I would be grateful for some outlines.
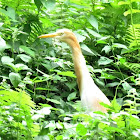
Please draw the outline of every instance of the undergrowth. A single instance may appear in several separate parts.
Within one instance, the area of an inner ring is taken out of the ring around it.
[[[34,139],[38,140],[62,140],[66,139],[85,140],[125,140],[138,140],[140,136],[140,123],[139,119],[140,109],[140,25],[139,23],[140,19],[139,13],[140,5],[137,0],[122,1],[118,0],[113,2],[107,1],[94,1],[74,0],[68,1],[56,0],[58,1],[50,0],[47,1],[43,0],[27,0],[21,1],[1,0],[0,5],[0,82],[0,139],[5,140],[30,140]],[[67,45],[56,40],[46,39],[39,40],[37,37],[42,34],[53,32],[61,28],[69,28],[75,33],[81,46],[83,54],[87,62],[88,67],[92,77],[99,88],[104,92],[111,102],[111,106],[101,104],[109,109],[107,114],[100,112],[88,113],[81,108],[80,98],[76,81],[76,77],[74,73],[74,68],[71,57],[71,53]]]

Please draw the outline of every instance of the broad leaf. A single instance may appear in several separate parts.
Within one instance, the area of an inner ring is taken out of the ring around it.
[[[110,80],[117,78],[115,76],[109,73],[106,73],[102,72],[101,74],[101,78],[108,79],[112,79]]]
[[[98,22],[96,18],[92,15],[88,18],[89,23],[98,31]]]
[[[41,0],[41,2],[46,9],[50,11],[54,9],[53,8],[55,7],[55,0],[46,0],[48,1],[44,0]]]
[[[124,12],[124,16],[126,16],[132,13],[140,13],[140,10],[134,9],[130,10],[128,10]]]
[[[40,12],[40,9],[42,5],[41,0],[34,0],[35,4],[37,7]]]
[[[46,98],[46,100],[47,100],[56,104],[61,104],[58,100]]]
[[[17,71],[24,70],[29,70],[28,66],[23,64],[16,64],[15,67],[19,70]]]
[[[9,74],[9,78],[13,86],[16,88],[21,81],[21,78],[19,74],[17,73],[13,73],[13,72]]]
[[[27,55],[23,54],[20,54],[16,56],[19,57],[25,62],[30,62],[31,61],[31,57]]]
[[[111,46],[114,48],[119,48],[128,49],[125,45],[117,43],[115,43]]]
[[[66,82],[66,84],[70,90],[71,92],[72,88],[73,90],[76,85],[76,82]]]
[[[4,13],[6,15],[12,19],[15,20],[15,9],[14,9],[10,7],[9,6],[6,10],[2,9],[0,9],[0,12]]]
[[[81,44],[81,47],[84,52],[85,50],[84,54],[89,55],[95,56],[96,54],[93,53],[85,44]]]
[[[76,92],[74,92],[70,94],[69,95],[67,98],[68,101],[70,101],[76,98]]]
[[[74,32],[79,42],[83,42],[86,38],[85,36],[78,34],[80,33]]]
[[[83,136],[86,135],[87,131],[87,130],[83,124],[78,124],[76,127],[76,131],[79,135]]]
[[[114,61],[106,57],[101,56],[103,57],[100,57],[99,61],[98,59],[98,64],[101,65],[105,65],[109,64],[113,62]]]
[[[2,63],[5,64],[9,64],[13,62],[14,60],[15,59],[8,57],[10,56],[3,56],[1,59]]]
[[[133,88],[131,87],[133,86],[130,86],[127,82],[123,82],[125,83],[122,83],[122,85],[124,89],[124,90],[128,91]]]
[[[120,84],[118,83],[120,82],[111,82],[113,83],[109,83],[105,86],[108,87],[114,87]]]
[[[107,45],[102,49],[103,52],[104,50],[107,55],[111,50],[111,46]]]
[[[85,29],[89,32],[89,33],[95,37],[100,38],[102,37],[100,34],[88,28]]]
[[[35,52],[33,51],[28,47],[21,45],[19,48],[23,50],[24,50],[25,53],[31,55],[29,56],[35,57]]]
[[[65,72],[59,72],[56,74],[61,75],[71,77],[72,77],[76,78],[75,74],[71,71],[67,71]]]
[[[6,43],[4,39],[0,37],[0,52],[2,52],[6,49],[10,48],[10,46],[8,45],[6,45]]]

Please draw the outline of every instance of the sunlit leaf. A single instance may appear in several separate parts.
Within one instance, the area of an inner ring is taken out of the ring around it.
[[[52,102],[56,104],[61,104],[58,100],[46,98],[46,100]]]
[[[29,70],[28,66],[23,64],[16,64],[15,66],[19,71],[22,70]]]
[[[87,130],[83,124],[78,124],[76,127],[76,131],[79,135],[83,136],[86,135],[87,131]]]
[[[114,79],[117,78],[113,75],[109,73],[101,73],[101,78],[108,79]]]
[[[101,59],[98,60],[98,64],[101,65],[105,65],[109,64],[113,62],[114,61],[106,57],[103,56],[99,58]]]
[[[128,49],[125,45],[117,43],[115,43],[111,46],[114,48],[119,48]]]
[[[122,84],[122,85],[125,91],[126,90],[128,91],[133,88],[126,82],[125,82],[123,83]]]
[[[131,10],[133,11],[129,10],[128,10],[124,12],[124,16],[126,16],[132,13],[140,13],[140,10],[134,9]]]
[[[98,22],[96,18],[92,15],[88,18],[89,23],[98,31]]]
[[[105,86],[108,87],[114,87],[118,85],[120,83],[118,82],[111,82],[113,83],[109,83]]]
[[[5,51],[3,50],[7,49],[11,47],[8,45],[6,45],[6,43],[4,39],[0,37],[0,52]]]
[[[123,130],[119,128],[113,127],[109,126],[111,127],[107,127],[106,130],[110,132],[117,132],[122,134],[126,136],[125,132]]]
[[[6,15],[12,19],[15,20],[15,9],[11,7],[8,7],[7,10],[1,9],[0,12],[4,13]]]
[[[27,55],[23,54],[20,54],[16,56],[19,57],[25,62],[30,62],[31,61],[31,57]]]
[[[100,38],[102,37],[100,34],[88,28],[85,29],[89,32],[89,33],[95,37]]]
[[[74,32],[79,42],[83,42],[86,38],[86,37],[76,32]]]
[[[17,73],[10,72],[12,73],[9,74],[9,78],[13,86],[16,88],[21,81],[21,78],[19,74]]]
[[[19,48],[23,50],[24,50],[25,53],[31,55],[29,56],[35,57],[35,52],[33,51],[28,47],[21,45]]]
[[[56,138],[56,140],[63,140],[63,136],[62,135],[58,135]]]
[[[111,50],[112,47],[108,45],[106,45],[102,50],[103,52],[104,50],[107,55]]]
[[[10,56],[3,56],[1,59],[2,63],[5,64],[9,64],[13,62],[14,60],[15,59],[8,57]]]
[[[81,47],[84,52],[84,54],[88,55],[92,55],[95,56],[95,55],[89,48],[89,47],[84,44],[81,44]]]
[[[76,92],[74,92],[70,94],[69,95],[67,98],[68,101],[70,101],[76,98]]]
[[[38,114],[43,115],[49,115],[51,112],[51,107],[43,107],[42,109],[37,111]]]
[[[56,74],[61,75],[71,77],[72,77],[76,78],[75,74],[71,71],[67,71],[65,72],[59,72]]]
[[[50,11],[54,9],[53,8],[55,7],[55,0],[46,0],[48,1],[44,0],[40,0],[43,5],[46,9]]]
[[[117,4],[120,5],[129,5],[131,3],[128,1],[121,1]]]

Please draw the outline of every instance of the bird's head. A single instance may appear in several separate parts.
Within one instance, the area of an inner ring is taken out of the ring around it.
[[[58,40],[66,43],[71,47],[74,45],[72,44],[76,44],[74,43],[79,44],[74,33],[68,29],[61,29],[55,32],[56,33],[46,34],[39,36],[39,38],[54,38],[58,39]]]

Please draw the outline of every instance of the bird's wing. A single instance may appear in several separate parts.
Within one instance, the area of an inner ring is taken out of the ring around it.
[[[81,100],[83,107],[84,107],[89,110],[95,111],[99,111],[106,112],[106,108],[99,104],[102,102],[108,104],[110,104],[110,102],[103,92],[98,88],[92,79],[88,81],[89,82],[84,83],[84,88],[82,90],[81,96]]]

